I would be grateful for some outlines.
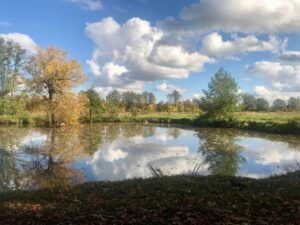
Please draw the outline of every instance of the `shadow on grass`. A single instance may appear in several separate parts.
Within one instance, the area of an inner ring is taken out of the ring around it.
[[[30,192],[16,192],[0,195],[0,224],[241,224],[245,223],[254,224],[297,224],[300,218],[300,171],[286,175],[259,180],[245,178],[223,177],[194,177],[184,176],[152,178],[144,180],[140,179],[120,182],[92,183],[57,189],[53,189]]]

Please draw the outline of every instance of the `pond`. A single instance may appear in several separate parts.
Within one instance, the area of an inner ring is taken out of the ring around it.
[[[29,128],[21,127],[0,127],[0,192],[19,189],[30,190],[94,181],[116,181],[128,179],[186,174],[199,175],[226,175],[256,178],[263,178],[277,174],[282,174],[300,169],[300,137],[294,136],[274,135],[223,129],[205,129],[134,124],[98,124],[94,125],[83,125],[76,127],[69,127],[62,129]]]

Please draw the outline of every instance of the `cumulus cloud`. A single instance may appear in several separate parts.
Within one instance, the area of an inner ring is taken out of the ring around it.
[[[258,74],[265,80],[270,84],[275,91],[292,92],[300,92],[300,66],[298,65],[294,65],[286,64],[279,62],[263,61],[259,61],[261,62],[256,62],[254,65],[246,67],[246,72],[251,73]]]
[[[7,41],[12,41],[18,44],[24,49],[30,53],[35,53],[36,51],[37,45],[32,38],[25,34],[17,33],[10,33],[6,34],[0,34],[0,37]]]
[[[206,54],[211,56],[218,57],[223,57],[228,58],[233,57],[240,53],[245,52],[271,51],[277,51],[280,46],[280,41],[275,38],[276,37],[271,37],[266,41],[261,40],[257,39],[254,35],[248,35],[244,37],[241,37],[237,35],[232,35],[232,40],[224,41],[221,35],[216,32],[212,32],[214,33],[209,34],[202,39],[203,47],[202,51]]]
[[[96,11],[102,9],[103,6],[100,0],[67,0],[70,2],[74,3],[78,5],[83,9],[92,11]]]
[[[290,63],[300,63],[300,51],[283,51],[279,56],[279,60]]]
[[[300,92],[289,92],[281,91],[271,90],[267,88],[264,86],[255,86],[254,88],[255,94],[259,97],[260,97],[264,98],[270,102],[270,103],[276,99],[280,99],[287,100],[291,97],[300,97]]]
[[[210,58],[195,51],[189,51],[179,45],[169,45],[161,43],[164,35],[164,31],[154,26],[151,26],[150,22],[137,18],[133,18],[122,24],[117,23],[113,18],[109,17],[95,23],[87,24],[86,31],[87,35],[91,38],[96,45],[92,58],[88,61],[92,74],[97,78],[102,87],[112,87],[123,88],[132,84],[136,85],[136,82],[151,81],[159,80],[187,78],[191,72],[201,72],[205,63],[215,63],[214,59]],[[111,72],[117,69],[117,73]]]
[[[171,85],[166,82],[161,83],[156,85],[156,90],[161,91],[167,93],[171,93],[176,90],[177,91],[182,94],[182,93],[186,92],[186,90],[182,88],[172,85]]]
[[[181,13],[181,21],[177,22],[169,19],[169,21],[165,23],[165,26],[177,29],[185,29],[196,30],[202,32],[220,31],[229,32],[244,32],[249,33],[254,32],[267,33],[290,32],[298,32],[300,28],[300,21],[299,17],[300,5],[300,0],[263,0],[259,1],[247,0],[203,0],[184,8]]]

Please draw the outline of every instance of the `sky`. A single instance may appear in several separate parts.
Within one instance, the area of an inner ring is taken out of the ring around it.
[[[35,54],[35,48],[53,46],[68,51],[70,59],[78,59],[89,79],[79,89],[95,88],[102,97],[112,90],[126,91],[130,90],[141,92],[145,90],[154,92],[159,100],[165,100],[168,93],[178,89],[186,100],[200,96],[214,74],[222,67],[232,75],[238,83],[241,92],[265,98],[269,101],[279,98],[287,100],[290,96],[300,97],[300,0],[141,0],[0,0],[0,37],[17,42],[30,54]]]

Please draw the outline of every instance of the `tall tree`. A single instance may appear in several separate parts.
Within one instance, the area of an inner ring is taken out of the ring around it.
[[[102,101],[100,97],[96,91],[92,88],[89,88],[85,93],[88,99],[88,103],[89,113],[90,121],[92,122],[94,114],[98,113],[102,105]]]
[[[111,104],[115,106],[119,106],[121,103],[121,97],[122,97],[119,91],[115,90],[114,90],[108,94],[106,98],[106,100],[107,100],[109,104]]]
[[[7,41],[0,37],[0,96],[3,96],[10,92],[13,93],[13,92],[18,84],[21,80],[21,72],[23,71],[26,61],[26,52],[16,43],[9,41]]]
[[[213,118],[220,118],[228,116],[231,113],[238,110],[239,95],[238,92],[238,85],[235,80],[228,72],[223,69],[220,69],[211,80],[208,85],[208,90],[203,90],[205,97],[202,98],[202,104],[204,109],[207,113],[206,115]]]
[[[85,80],[85,76],[81,68],[81,66],[77,61],[73,60],[67,60],[67,52],[57,49],[53,47],[48,48],[44,49],[41,48],[37,50],[37,54],[31,57],[30,58],[30,62],[27,70],[32,77],[29,83],[30,89],[37,94],[43,96],[47,103],[48,107],[49,123],[50,127],[54,126],[55,122],[55,111],[65,94],[69,92],[72,92],[72,88],[80,84]]]
[[[167,95],[169,96],[167,96],[170,103],[176,105],[179,103],[182,97],[179,91],[175,90],[171,93]]]

